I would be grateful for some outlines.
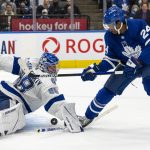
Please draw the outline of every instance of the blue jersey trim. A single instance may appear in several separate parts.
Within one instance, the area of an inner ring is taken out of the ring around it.
[[[1,81],[1,84],[3,87],[4,88],[8,91],[17,96],[21,99],[25,107],[29,114],[30,113],[33,111],[31,109],[25,100],[21,95],[20,93],[19,93],[14,89],[8,85],[5,81]]]
[[[48,102],[44,107],[47,112],[49,109],[55,102],[65,100],[64,95],[62,94],[58,96],[53,98],[54,99],[49,100]]]
[[[18,61],[19,57],[14,57],[13,67],[12,74],[18,75],[20,70],[20,64],[19,66]]]

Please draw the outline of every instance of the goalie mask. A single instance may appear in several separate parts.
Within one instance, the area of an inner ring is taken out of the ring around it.
[[[120,34],[120,31],[123,25],[123,24],[125,21],[124,11],[120,8],[116,6],[113,6],[111,7],[105,12],[103,20],[103,25],[106,30],[112,30],[110,31],[114,30],[117,31],[118,34]],[[118,21],[120,22],[120,26],[119,28],[116,26]]]
[[[58,67],[59,59],[53,54],[46,52],[44,53],[43,53],[39,61],[39,63],[38,67],[41,71],[51,74],[57,74],[58,70],[59,70]]]

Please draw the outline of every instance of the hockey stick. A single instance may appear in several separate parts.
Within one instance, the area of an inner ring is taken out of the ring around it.
[[[61,130],[65,130],[65,128],[61,127],[51,127],[53,128],[47,127],[49,128],[40,128],[35,131],[39,133],[41,132],[45,132],[54,131]]]
[[[27,67],[27,65],[23,59],[19,59],[18,62],[21,68],[24,72],[24,73],[30,77],[36,78],[37,77],[70,77],[81,76],[82,74],[83,73],[78,73],[64,74],[57,74],[59,75],[55,74],[39,74],[39,75],[32,73],[32,70]],[[117,75],[122,74],[123,74],[123,71],[112,71],[108,72],[97,72],[92,74],[97,75],[110,75],[114,73],[115,74],[119,74]]]
[[[79,73],[65,74],[57,74],[59,75],[53,74],[45,74],[47,75],[42,74],[44,75],[40,74],[39,75],[33,74],[32,72],[27,75],[30,77],[34,77],[32,78],[41,77],[71,77],[80,76],[83,74]],[[97,72],[92,74],[97,75],[109,75],[114,73],[115,74],[123,74],[123,71],[113,71],[111,72]]]
[[[109,114],[118,108],[118,105],[113,105],[115,106],[112,106],[103,112],[97,117],[95,119],[90,125],[94,124],[96,121],[105,116]],[[47,128],[40,128],[35,131],[39,133],[42,132],[44,132],[55,131],[68,129],[65,127],[49,127]]]
[[[79,73],[65,74],[57,74],[59,75],[54,74],[50,74],[44,75],[45,74],[41,75],[43,74],[39,75],[33,74],[32,72],[27,75],[30,77],[34,77],[32,78],[41,77],[71,77],[80,76],[83,74]],[[102,72],[92,73],[95,75],[109,75],[114,73],[115,74],[123,74],[123,71],[113,71],[111,72]]]
[[[105,112],[100,113],[98,117],[95,118],[95,119],[91,124],[105,116],[109,114],[118,108],[118,105],[114,105],[112,106],[104,111]]]
[[[97,72],[92,74],[97,75],[109,75],[114,73],[115,74],[123,74],[123,71],[112,71],[110,72]],[[74,73],[70,74],[58,74],[58,77],[62,77],[75,76],[81,76],[83,74],[79,73]]]
[[[23,59],[19,59],[18,62],[21,68],[25,73],[26,74],[30,77],[36,78],[37,77],[70,77],[81,76],[82,74],[83,73],[78,73],[64,74],[57,74],[59,75],[55,74],[40,74],[38,75],[31,72],[33,71],[29,69],[26,64],[24,60]],[[97,75],[109,75],[114,73],[115,74],[123,74],[123,71],[112,71],[110,72],[97,72],[92,74]]]

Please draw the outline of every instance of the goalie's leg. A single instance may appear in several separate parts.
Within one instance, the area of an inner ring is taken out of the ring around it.
[[[70,132],[75,133],[82,132],[83,130],[83,129],[79,120],[78,119],[78,118],[75,112],[75,103],[65,103],[62,107],[62,116],[64,120],[66,125]]]
[[[0,136],[3,136],[14,132],[24,127],[25,125],[25,119],[23,111],[22,105],[23,104],[19,103],[16,104],[17,101],[15,100],[10,99],[10,97],[8,97],[5,95],[1,93],[0,96],[1,96],[0,98],[4,98],[2,99],[0,99]]]

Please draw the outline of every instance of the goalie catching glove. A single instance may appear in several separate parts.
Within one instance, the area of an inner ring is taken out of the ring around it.
[[[131,78],[135,76],[135,74],[137,74],[140,70],[142,67],[142,65],[139,60],[133,57],[132,57],[129,59],[128,60],[124,68],[124,73],[123,71],[124,75],[128,78]]]
[[[98,76],[94,73],[99,72],[99,69],[97,64],[95,63],[91,65],[84,69],[81,75],[81,79],[84,81],[92,81]]]

